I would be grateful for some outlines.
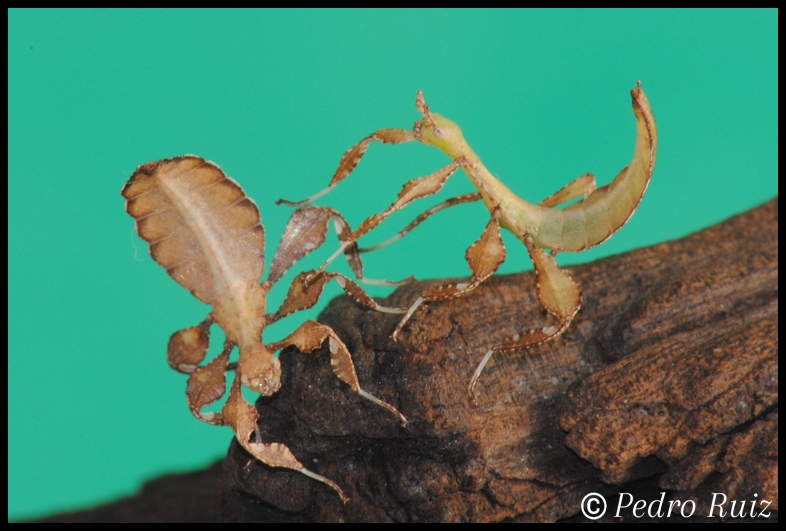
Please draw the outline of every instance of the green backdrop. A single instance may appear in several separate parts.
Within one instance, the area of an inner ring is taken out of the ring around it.
[[[170,333],[201,320],[209,311],[154,264],[125,211],[120,189],[139,163],[192,152],[219,163],[258,202],[266,228],[270,256],[292,209],[273,206],[278,197],[300,199],[326,186],[343,151],[378,127],[412,127],[415,93],[422,88],[432,109],[455,120],[489,168],[521,196],[537,202],[583,172],[592,171],[604,185],[631,159],[635,134],[629,91],[640,78],[657,117],[661,137],[658,165],[644,201],[628,225],[606,244],[585,253],[559,256],[562,264],[581,262],[686,235],[777,196],[778,53],[776,11],[93,11],[10,10],[8,21],[8,170],[9,218],[8,511],[12,519],[83,507],[133,493],[144,480],[165,472],[196,469],[224,455],[232,431],[200,423],[187,412],[184,377],[167,368],[164,350]],[[367,275],[381,278],[466,276],[464,249],[479,236],[489,216],[479,204],[469,204],[441,214],[403,240],[367,258]],[[320,202],[342,210],[353,224],[388,205],[406,180],[446,165],[446,156],[424,145],[383,146],[374,144],[356,173]],[[462,174],[453,178],[439,197],[412,206],[387,222],[368,242],[382,241],[429,205],[472,188]],[[507,236],[509,256],[502,273],[532,268],[522,245]],[[294,316],[270,328],[266,340],[279,339],[306,317]],[[336,248],[332,238],[297,270],[316,266]],[[273,305],[283,300],[284,282],[271,294]]]

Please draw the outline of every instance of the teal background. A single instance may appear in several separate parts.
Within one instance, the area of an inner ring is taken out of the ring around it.
[[[488,167],[522,197],[536,202],[584,172],[592,171],[604,185],[630,160],[636,135],[629,91],[640,78],[657,117],[660,134],[658,165],[647,194],[629,224],[604,245],[579,255],[560,255],[560,264],[579,263],[685,235],[755,206],[777,195],[778,56],[776,11],[108,11],[9,10],[8,25],[8,292],[8,515],[11,520],[89,506],[135,492],[143,481],[165,472],[193,470],[222,457],[232,437],[231,430],[199,423],[187,412],[184,378],[166,366],[165,349],[170,333],[200,321],[209,311],[154,264],[125,211],[120,189],[138,164],[189,152],[219,163],[258,202],[266,228],[270,258],[292,209],[273,206],[277,198],[301,199],[325,187],[345,149],[378,127],[410,127],[418,115],[414,107],[416,89],[422,88],[432,109],[456,121]],[[367,275],[378,278],[466,276],[465,248],[479,236],[489,216],[480,205],[471,203],[440,214],[402,241],[366,257]],[[354,225],[391,202],[406,180],[432,172],[449,162],[441,152],[420,144],[385,146],[374,144],[354,175],[318,203],[340,209]],[[368,244],[383,240],[431,204],[472,189],[468,179],[457,174],[439,196],[406,208],[368,237]],[[502,273],[532,268],[523,247],[506,234],[509,256]],[[266,331],[265,340],[278,340],[306,317],[293,316]],[[336,248],[334,236],[296,269],[315,267]],[[271,307],[282,300],[290,273],[271,294]],[[214,352],[222,340],[214,327]],[[339,292],[331,287],[323,302]]]

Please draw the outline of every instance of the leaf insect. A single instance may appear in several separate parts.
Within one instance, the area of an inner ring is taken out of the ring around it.
[[[241,446],[258,460],[270,466],[292,469],[332,487],[345,503],[349,500],[336,482],[306,469],[285,444],[263,442],[257,422],[259,413],[241,394],[241,384],[267,397],[281,388],[281,364],[273,353],[292,344],[304,353],[310,353],[328,344],[333,373],[362,397],[388,410],[406,426],[407,420],[395,407],[361,388],[349,350],[332,328],[309,319],[283,340],[266,345],[262,339],[264,328],[283,317],[315,305],[326,283],[333,279],[359,303],[380,311],[399,312],[403,310],[380,306],[357,284],[341,274],[321,271],[302,273],[294,281],[283,303],[276,313],[266,314],[266,297],[273,285],[301,258],[322,244],[332,218],[341,238],[351,234],[351,229],[337,212],[324,207],[305,207],[294,212],[288,223],[270,268],[268,279],[260,284],[264,268],[265,233],[258,208],[236,181],[227,176],[219,166],[200,157],[188,155],[140,165],[122,189],[127,211],[135,220],[138,233],[149,245],[150,254],[172,277],[201,301],[213,307],[203,323],[175,332],[169,341],[167,356],[170,367],[189,375],[186,391],[189,407],[194,416],[209,424],[231,426]],[[208,363],[203,364],[209,345],[209,328],[214,323],[221,327],[227,337],[222,353]],[[202,411],[205,407],[219,400],[226,392],[226,372],[234,369],[235,376],[227,399],[220,412]],[[362,276],[362,266],[355,246],[348,245],[345,250],[356,275]],[[240,355],[236,363],[230,363],[230,353],[236,345]],[[301,280],[305,275],[312,279],[307,285]]]
[[[472,376],[468,388],[471,402],[475,401],[474,389],[485,366],[495,352],[527,349],[555,338],[567,329],[581,306],[582,296],[578,284],[553,260],[558,252],[580,252],[606,241],[628,221],[637,208],[649,184],[655,164],[658,140],[655,119],[646,95],[639,81],[631,91],[633,110],[637,125],[637,138],[632,161],[607,185],[597,188],[594,175],[588,173],[579,177],[552,195],[536,204],[527,201],[516,195],[487,169],[479,157],[472,149],[456,123],[430,110],[421,91],[417,92],[416,107],[423,117],[414,124],[413,130],[381,129],[370,134],[345,152],[327,188],[302,201],[295,202],[283,199],[276,202],[297,206],[306,205],[327,194],[353,171],[372,142],[395,144],[414,141],[437,147],[452,160],[448,165],[429,175],[413,179],[406,183],[395,201],[386,210],[368,217],[351,235],[345,236],[339,249],[318,271],[322,271],[335,257],[357,243],[358,239],[376,227],[390,215],[416,200],[440,192],[445,182],[461,167],[478,191],[451,198],[425,211],[398,234],[379,245],[358,250],[363,253],[380,248],[402,237],[434,213],[456,205],[480,200],[492,215],[479,239],[467,249],[466,256],[472,275],[466,282],[440,286],[422,293],[407,310],[391,336],[396,339],[404,326],[421,305],[466,295],[496,271],[507,255],[500,233],[501,228],[507,229],[525,245],[534,264],[537,277],[537,294],[540,305],[558,320],[558,324],[529,330],[505,339],[488,350]],[[560,209],[554,208],[577,198],[581,199]]]

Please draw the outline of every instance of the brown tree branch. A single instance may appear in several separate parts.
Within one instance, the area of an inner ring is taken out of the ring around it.
[[[250,457],[235,441],[220,473],[217,517],[225,521],[502,521],[582,520],[581,501],[590,491],[604,495],[610,507],[601,521],[612,521],[621,492],[648,503],[664,496],[663,513],[671,500],[694,500],[697,506],[688,520],[678,515],[635,518],[630,507],[621,513],[627,521],[742,520],[729,514],[731,500],[746,501],[744,521],[777,521],[778,489],[778,199],[686,238],[571,268],[584,293],[584,305],[568,331],[560,338],[526,352],[497,354],[478,383],[478,408],[470,407],[465,387],[487,347],[508,336],[550,322],[537,305],[532,272],[493,277],[468,297],[431,305],[415,315],[397,344],[389,339],[398,317],[368,311],[344,296],[332,301],[319,320],[334,327],[353,353],[362,385],[370,392],[396,405],[411,421],[403,429],[396,418],[353,393],[331,373],[327,350],[307,356],[292,350],[283,353],[283,388],[271,399],[259,400],[260,426],[265,440],[284,442],[307,467],[336,481],[352,499],[345,506],[332,490],[295,472],[269,468]],[[201,473],[163,477],[149,484],[139,496],[89,511],[55,516],[49,521],[195,521],[214,517],[209,486],[219,474],[216,466]],[[388,304],[407,305],[425,288],[445,281],[423,282],[397,290]],[[724,517],[707,518],[714,492],[728,496]],[[761,500],[770,500],[770,518],[750,517],[763,509]]]
[[[333,300],[319,320],[335,329],[354,355],[360,380],[369,391],[399,408],[411,422],[401,429],[396,418],[356,396],[332,374],[326,350],[308,356],[290,350],[283,354],[284,378],[281,392],[261,405],[261,430],[267,440],[285,442],[308,468],[335,480],[352,499],[347,506],[329,489],[296,473],[273,469],[252,461],[236,444],[229,450],[221,496],[220,516],[227,520],[281,519],[377,521],[394,520],[431,521],[550,521],[581,517],[580,500],[590,492],[600,492],[614,506],[604,518],[611,521],[620,491],[641,499],[695,500],[694,519],[708,516],[713,493],[724,493],[730,500],[771,500],[770,512],[777,516],[778,278],[778,199],[691,236],[570,269],[584,292],[584,305],[568,331],[556,340],[524,352],[497,354],[477,385],[478,407],[471,407],[465,390],[473,372],[488,347],[511,335],[550,323],[536,302],[533,272],[493,277],[467,297],[430,305],[415,315],[397,343],[389,339],[398,317],[369,311],[345,297]],[[398,289],[386,304],[406,307],[425,289],[445,281],[423,282]]]

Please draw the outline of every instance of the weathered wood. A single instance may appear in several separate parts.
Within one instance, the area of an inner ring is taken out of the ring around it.
[[[352,500],[346,505],[329,489],[295,473],[264,467],[233,445],[226,463],[220,517],[229,520],[255,518],[254,507],[265,507],[256,517],[269,518],[276,507],[280,518],[367,521],[405,520],[418,521],[550,521],[581,517],[581,500],[588,492],[604,493],[611,507],[604,519],[611,521],[620,491],[644,499],[695,500],[694,519],[707,516],[714,491],[736,500],[771,500],[770,512],[777,517],[778,283],[778,199],[691,236],[571,268],[584,293],[584,307],[563,337],[525,352],[496,355],[478,384],[478,408],[470,407],[466,387],[477,364],[489,346],[510,335],[549,322],[536,303],[533,273],[492,277],[470,296],[432,305],[415,315],[397,343],[388,339],[398,318],[366,310],[344,296],[332,301],[319,320],[333,327],[351,349],[364,387],[399,408],[411,421],[405,429],[395,419],[357,397],[331,374],[327,352],[305,355],[292,351],[283,352],[284,384],[278,396],[259,404],[263,437],[286,443],[309,467],[339,483]],[[404,307],[427,287],[445,281],[430,281],[398,289],[386,304]]]

